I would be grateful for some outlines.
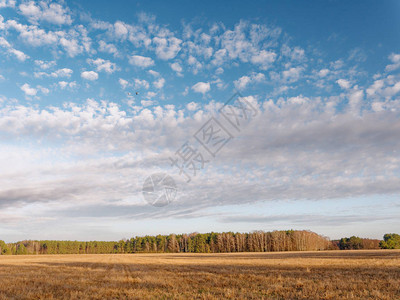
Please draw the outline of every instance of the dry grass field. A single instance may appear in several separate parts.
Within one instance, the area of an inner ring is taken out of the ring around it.
[[[378,251],[349,251],[258,253],[194,254],[140,254],[106,255],[53,255],[31,256],[0,256],[0,299],[194,299],[236,299],[240,298],[261,299],[400,299],[400,251],[392,250],[380,250]]]

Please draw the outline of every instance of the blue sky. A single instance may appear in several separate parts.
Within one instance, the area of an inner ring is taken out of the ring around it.
[[[275,230],[280,229],[309,229],[333,238],[352,235],[379,238],[385,233],[400,230],[399,176],[400,42],[400,4],[396,1],[250,1],[201,1],[113,1],[57,2],[0,0],[0,194],[0,238],[9,241],[24,239],[97,239],[112,240],[135,235],[180,232]],[[189,183],[169,161],[186,141],[199,151],[204,150],[194,136],[212,116],[227,128],[233,137],[214,158],[204,151],[207,162]],[[147,205],[140,191],[147,176],[164,171],[174,177],[178,190],[176,199],[164,208]],[[237,132],[218,110],[236,92],[240,92],[242,100],[258,112]]]

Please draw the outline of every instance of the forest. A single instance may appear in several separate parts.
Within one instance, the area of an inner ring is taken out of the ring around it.
[[[101,254],[124,253],[176,253],[180,252],[189,253],[217,253],[240,252],[260,252],[338,250],[377,249],[400,249],[400,234],[385,234],[382,241],[374,239],[365,239],[353,236],[332,241],[326,237],[310,231],[302,230],[288,230],[284,231],[274,231],[270,232],[256,231],[249,233],[235,233],[231,232],[215,233],[202,233],[159,235],[155,236],[139,236],[118,241],[68,241],[46,240],[27,240],[14,243],[6,243],[0,239],[0,255],[51,254]]]

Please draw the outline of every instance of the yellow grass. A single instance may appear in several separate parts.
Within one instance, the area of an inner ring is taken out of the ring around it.
[[[115,255],[53,255],[31,256],[0,256],[0,299],[159,299],[235,299],[239,298],[268,299],[400,299],[400,249],[372,251],[342,251],[308,252],[209,254],[137,254]]]

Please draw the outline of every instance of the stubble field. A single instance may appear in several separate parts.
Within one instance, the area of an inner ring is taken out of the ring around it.
[[[187,254],[132,254],[110,255],[52,255],[30,256],[0,256],[0,299],[192,299],[236,299],[241,298],[264,299],[400,299],[400,250],[384,250],[380,251],[343,251],[263,253]]]

